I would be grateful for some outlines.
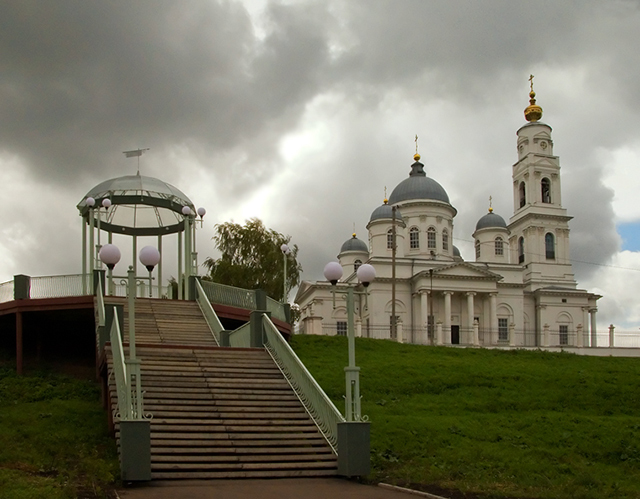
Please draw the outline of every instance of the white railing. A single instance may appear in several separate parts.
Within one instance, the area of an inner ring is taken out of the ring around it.
[[[159,291],[158,286],[154,285],[151,288],[151,296],[149,296],[149,287],[147,283],[143,281],[138,281],[136,287],[136,296],[142,298],[169,298],[170,286],[161,286]],[[128,296],[128,286],[124,279],[118,280],[113,279],[113,296],[125,297]]]
[[[195,283],[196,291],[196,300],[210,329],[215,340],[218,346],[220,345],[220,339],[221,333],[224,329],[207,296],[204,291],[200,281],[196,279]]]
[[[337,427],[338,423],[345,422],[345,419],[325,393],[268,317],[264,314],[263,318],[264,336],[264,344],[266,349],[280,369],[313,420],[336,454],[338,449]]]
[[[210,281],[202,280],[201,283],[203,289],[210,302],[222,305],[226,305],[251,310],[256,310],[256,300],[254,291],[216,283]]]
[[[131,408],[131,392],[129,384],[129,380],[122,342],[122,336],[120,331],[117,310],[114,308],[114,316],[110,331],[110,337],[113,361],[112,367],[116,383],[116,387],[118,395],[118,404],[117,411],[114,409],[114,419],[118,419],[127,420],[132,411]]]
[[[250,322],[249,322],[238,328],[229,334],[229,346],[239,348],[251,348],[251,334]]]
[[[14,300],[14,281],[12,280],[0,284],[0,303],[6,302]]]
[[[30,298],[54,298],[74,296],[80,296],[91,293],[89,285],[89,275],[85,276],[86,282],[85,291],[83,291],[83,274],[75,274],[73,275],[65,275],[32,277],[30,279]]]

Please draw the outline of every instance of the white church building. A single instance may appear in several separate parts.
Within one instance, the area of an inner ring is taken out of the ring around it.
[[[525,110],[526,123],[517,132],[517,159],[512,170],[514,208],[508,223],[491,209],[478,220],[473,237],[475,244],[475,261],[464,261],[453,243],[455,210],[443,186],[427,175],[417,153],[408,178],[398,184],[384,203],[372,212],[368,225],[368,244],[354,236],[343,244],[338,257],[345,274],[338,287],[357,284],[356,270],[361,263],[370,263],[376,270],[376,279],[368,286],[368,295],[357,294],[355,300],[355,327],[357,336],[394,340],[409,343],[445,345],[564,346],[595,346],[597,300],[602,296],[579,289],[572,270],[569,246],[569,217],[561,202],[561,180],[559,159],[553,152],[552,128],[540,120],[542,113],[531,88],[530,104]],[[334,307],[331,283],[302,281],[295,299],[301,310],[300,332],[304,334],[345,334],[347,326],[347,307],[342,294],[336,294]]]

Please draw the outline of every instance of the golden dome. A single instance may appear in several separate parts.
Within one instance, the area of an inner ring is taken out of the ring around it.
[[[533,89],[533,80],[534,76],[530,74],[529,82],[530,80],[530,91],[529,95],[530,99],[530,105],[526,107],[524,111],[525,119],[529,122],[536,122],[540,120],[543,112],[541,107],[536,104],[535,93]]]
[[[414,158],[415,161],[419,161],[421,157],[418,153],[416,153],[413,158]]]

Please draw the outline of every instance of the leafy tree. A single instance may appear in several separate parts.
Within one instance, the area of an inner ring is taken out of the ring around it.
[[[208,257],[203,264],[209,271],[208,278],[215,282],[248,289],[262,289],[272,298],[282,301],[283,295],[284,263],[281,248],[282,244],[288,244],[291,238],[266,227],[257,217],[246,221],[245,225],[229,222],[215,225],[214,243],[222,255],[217,259]],[[287,258],[287,292],[299,284],[302,267],[297,261],[298,247],[293,245]]]

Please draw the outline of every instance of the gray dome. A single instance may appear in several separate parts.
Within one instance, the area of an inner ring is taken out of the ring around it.
[[[393,216],[392,208],[389,204],[385,203],[377,208],[373,211],[370,218],[370,222],[381,219],[387,219],[391,220]],[[396,210],[396,220],[401,220],[402,216],[399,210]]]
[[[358,251],[362,252],[369,253],[368,247],[362,240],[358,239],[354,233],[351,238],[344,242],[341,248],[340,253],[351,251]]]
[[[481,229],[490,228],[506,228],[507,226],[505,220],[500,216],[490,211],[478,220],[476,227],[476,231]]]
[[[437,182],[427,176],[423,169],[424,165],[417,161],[412,166],[412,170],[409,177],[397,185],[389,197],[389,203],[392,204],[407,200],[420,199],[427,199],[441,201],[450,204],[449,198],[443,187]]]
[[[454,257],[460,257],[461,255],[459,250],[454,244],[453,249],[453,253]]]
[[[96,216],[86,202],[89,197],[94,199],[97,207],[101,206],[102,201],[107,198],[112,202],[111,207],[101,220],[101,229],[110,232],[129,235],[143,236],[160,235],[182,232],[184,228],[184,216],[181,211],[186,206],[195,212],[195,206],[184,193],[172,185],[155,178],[143,176],[138,174],[124,176],[107,180],[97,185],[88,192],[76,206],[88,224],[92,215]]]

